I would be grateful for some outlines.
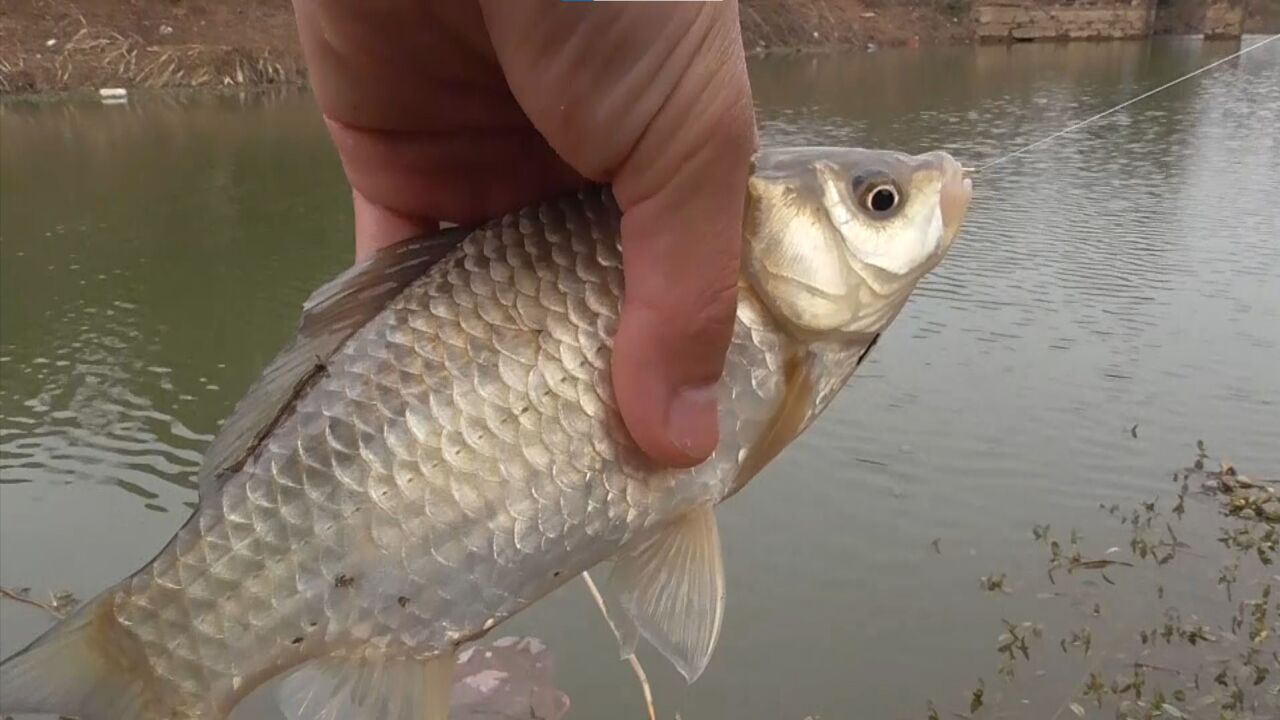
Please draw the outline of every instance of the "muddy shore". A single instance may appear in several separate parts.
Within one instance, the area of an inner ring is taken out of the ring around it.
[[[239,87],[306,84],[306,75],[289,0],[8,0],[0,10],[0,95],[20,95],[120,87],[126,88]],[[742,0],[741,13],[745,48],[753,55],[845,48],[873,49],[883,47],[969,43],[975,39],[970,0]],[[1248,31],[1260,32],[1279,22],[1272,3],[1250,20]]]

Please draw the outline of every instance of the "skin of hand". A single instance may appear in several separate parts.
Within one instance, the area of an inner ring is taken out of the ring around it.
[[[540,0],[293,0],[311,83],[353,191],[357,256],[438,228],[440,222],[479,222],[589,181],[610,182],[620,207],[626,290],[611,368],[615,397],[628,432],[648,456],[662,465],[688,467],[703,461],[718,443],[717,404],[712,390],[723,369],[736,306],[744,195],[750,160],[758,142],[735,1],[696,3],[574,3]]]

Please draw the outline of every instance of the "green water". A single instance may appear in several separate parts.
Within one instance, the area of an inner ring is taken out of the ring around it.
[[[1279,42],[1115,114],[1079,132],[979,175],[969,221],[950,257],[920,288],[872,358],[824,418],[721,512],[730,593],[721,644],[705,676],[690,689],[652,652],[643,653],[665,719],[925,718],[930,699],[943,715],[968,709],[971,689],[983,677],[988,717],[1059,718],[1091,666],[1134,647],[1133,632],[1170,602],[1219,626],[1234,612],[1214,582],[1223,557],[1212,502],[1192,497],[1178,534],[1197,554],[1159,571],[1114,572],[1117,586],[1076,581],[1075,599],[1046,599],[1045,550],[1031,541],[1032,523],[1051,523],[1062,539],[1075,526],[1093,555],[1129,542],[1129,531],[1098,506],[1173,496],[1170,474],[1191,460],[1199,437],[1247,473],[1280,476],[1280,132]],[[0,585],[93,594],[148,561],[186,517],[202,448],[257,372],[291,334],[302,299],[351,260],[351,214],[344,179],[309,96],[257,95],[135,98],[126,105],[8,102],[0,106]],[[975,166],[1238,49],[1233,43],[1161,42],[940,49],[765,60],[751,69],[765,143],[846,144],[949,151]],[[585,591],[575,582],[509,623],[510,631],[536,634],[551,645],[574,718],[642,717],[638,691]],[[1044,622],[1045,639],[1013,682],[997,677],[1000,618]],[[0,654],[7,655],[48,625],[37,609],[3,601],[0,605]],[[1088,622],[1095,597],[1106,609],[1090,659],[1060,652],[1057,641]],[[1007,572],[1012,594],[982,592],[978,577]],[[254,705],[239,716],[273,717]]]

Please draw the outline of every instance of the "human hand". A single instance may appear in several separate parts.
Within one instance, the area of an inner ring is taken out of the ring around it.
[[[614,392],[626,428],[643,451],[662,464],[687,467],[705,459],[719,442],[714,387],[722,371],[735,311],[744,196],[750,158],[758,143],[735,2],[595,4],[490,0],[293,0],[313,88],[353,190],[357,256],[439,227],[439,222],[478,222],[590,180],[611,183],[621,210],[626,292],[611,364]]]

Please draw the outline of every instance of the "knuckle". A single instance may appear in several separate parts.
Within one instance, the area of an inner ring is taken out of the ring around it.
[[[681,320],[680,324],[686,337],[716,347],[727,346],[732,330],[733,319],[736,313],[738,288],[736,281],[707,283],[701,286],[694,292],[690,305],[679,309],[677,317]]]

